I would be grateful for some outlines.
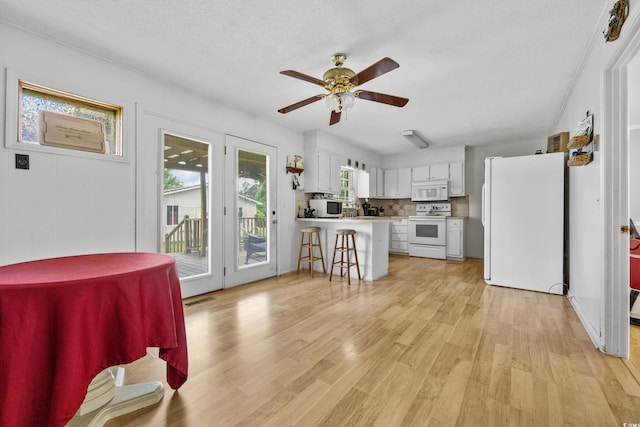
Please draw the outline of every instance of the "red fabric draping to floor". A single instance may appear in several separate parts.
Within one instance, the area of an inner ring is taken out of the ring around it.
[[[91,380],[105,368],[131,362],[145,355],[147,347],[160,347],[160,358],[167,362],[167,383],[176,390],[187,380],[188,364],[185,329],[180,287],[174,259],[166,255],[151,253],[113,253],[54,258],[10,265],[0,267],[0,426],[64,426],[75,414],[82,403]]]

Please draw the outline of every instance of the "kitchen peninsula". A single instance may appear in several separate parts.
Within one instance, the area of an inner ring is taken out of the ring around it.
[[[327,274],[331,265],[335,241],[335,230],[348,228],[356,231],[356,247],[361,273],[363,280],[371,281],[376,280],[388,274],[389,226],[395,219],[391,217],[365,217],[323,218],[297,218],[298,228],[313,226],[322,228],[320,233]],[[351,277],[357,279],[357,272],[352,268]],[[316,263],[315,271],[322,271],[321,266]]]

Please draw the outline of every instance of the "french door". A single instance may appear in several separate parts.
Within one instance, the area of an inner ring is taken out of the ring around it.
[[[276,253],[277,209],[276,196],[276,148],[271,146],[228,135],[226,139],[225,172],[225,214],[224,218],[225,264],[225,288],[258,280],[276,275]]]
[[[160,244],[161,252],[169,254],[175,258],[183,297],[187,297],[208,292],[222,288],[222,263],[215,259],[220,257],[222,244],[212,241],[210,236],[218,234],[222,227],[215,224],[221,221],[221,208],[222,189],[209,183],[221,179],[222,173],[218,170],[222,167],[221,153],[216,148],[215,136],[209,135],[208,139],[199,139],[163,129],[161,135],[163,143],[162,157],[162,189],[160,201]],[[218,149],[221,142],[218,138]]]

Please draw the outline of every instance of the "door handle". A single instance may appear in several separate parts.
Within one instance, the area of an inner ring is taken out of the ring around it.
[[[481,199],[481,221],[483,226],[485,226],[485,198],[486,184],[483,184],[482,186]]]

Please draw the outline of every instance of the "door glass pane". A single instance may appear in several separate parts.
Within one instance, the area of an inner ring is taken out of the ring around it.
[[[268,208],[267,167],[267,155],[255,153],[239,149],[237,159],[237,191],[236,202],[238,220],[237,235],[238,240],[237,265],[240,268],[268,262],[269,256],[267,217]]]
[[[162,251],[173,256],[176,260],[179,277],[184,278],[209,273],[208,239],[208,214],[209,210],[208,197],[208,172],[209,144],[172,135],[164,134],[164,182],[162,202],[164,216],[161,225]]]

